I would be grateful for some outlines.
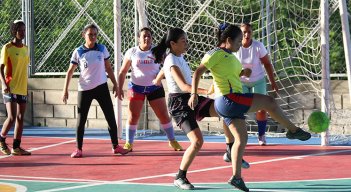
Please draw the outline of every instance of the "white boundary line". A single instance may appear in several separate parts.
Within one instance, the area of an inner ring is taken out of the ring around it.
[[[108,181],[94,180],[76,179],[59,178],[45,177],[38,177],[22,176],[4,175],[0,175],[0,180],[7,180],[12,181],[14,180],[9,178],[19,178],[21,179],[16,179],[16,181],[27,181],[44,182],[53,182],[62,183],[73,182],[78,183],[76,182],[82,183],[86,183],[93,182],[97,183],[101,182],[101,183],[106,182]],[[40,179],[42,180],[39,180]]]
[[[129,179],[113,181],[108,182],[96,183],[89,184],[85,185],[70,187],[59,188],[47,190],[37,191],[40,192],[47,192],[62,191],[74,189],[84,188],[88,187],[97,186],[105,184],[121,184],[127,182],[139,180],[156,178],[168,176],[173,176],[177,173],[169,173],[167,174],[163,174],[159,175],[142,177]],[[301,159],[313,156],[317,156],[324,155],[340,153],[349,152],[351,151],[351,149],[349,150],[344,150],[329,152],[324,152],[306,155],[295,156],[283,158],[279,158],[275,159],[261,161],[250,163],[251,164],[259,164],[272,162],[288,160],[293,159]],[[190,173],[202,172],[206,171],[222,169],[226,168],[230,168],[232,166],[221,166],[217,167],[202,169],[187,172]],[[280,192],[282,192],[281,189]]]
[[[29,150],[27,151],[33,152],[31,151],[36,151],[42,149],[53,147],[58,146],[64,144],[75,142],[75,138],[74,140],[71,140],[58,143],[54,144],[41,147],[33,148],[32,148]],[[7,158],[12,156],[14,155],[7,155],[5,156],[0,156],[0,160],[1,159]]]

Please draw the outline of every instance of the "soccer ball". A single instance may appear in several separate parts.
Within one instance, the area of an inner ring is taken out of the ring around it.
[[[313,111],[308,118],[308,126],[310,130],[311,131],[317,133],[325,132],[328,128],[330,123],[330,121],[328,117],[324,112],[318,111]]]

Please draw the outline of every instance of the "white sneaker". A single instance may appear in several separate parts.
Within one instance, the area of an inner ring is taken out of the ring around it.
[[[187,178],[179,178],[175,180],[174,181],[174,185],[179,188],[183,190],[190,190],[194,189],[194,186],[189,182]]]
[[[265,146],[266,144],[266,139],[265,135],[261,135],[263,136],[258,136],[258,142],[260,146]]]
[[[223,160],[226,162],[230,163],[231,162],[231,158],[228,152],[226,152],[223,156]],[[246,161],[243,159],[242,158],[242,163],[241,167],[245,169],[246,169],[250,168],[250,164]]]

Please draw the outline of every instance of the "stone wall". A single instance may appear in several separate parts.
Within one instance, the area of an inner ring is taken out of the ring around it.
[[[64,82],[64,78],[29,78],[29,100],[25,116],[25,125],[55,127],[69,127],[74,128],[76,124],[77,112],[76,101],[77,103],[77,78],[73,78],[70,84],[69,91],[69,98],[67,104],[62,103],[62,90]],[[333,81],[332,88],[334,94],[332,98],[336,104],[333,108],[338,109],[337,113],[332,113],[332,124],[331,128],[344,129],[349,134],[351,134],[347,122],[351,122],[351,110],[350,99],[348,93],[347,81]],[[313,111],[320,108],[320,100],[317,96],[307,93],[305,94],[296,96],[298,100],[302,102],[304,106],[294,111],[293,121],[301,125],[306,125],[308,115]],[[86,126],[89,128],[108,128],[101,109],[96,101],[93,102],[89,112]],[[142,114],[140,119],[138,129],[142,129],[159,130],[159,123],[155,115],[150,107],[148,107],[146,119]],[[205,118],[199,125],[203,131],[217,132],[221,132],[222,122],[217,118]],[[122,122],[123,128],[127,117],[127,106],[128,102],[126,98],[122,103]],[[3,122],[6,117],[5,105],[0,105],[0,121]],[[211,80],[201,80],[201,87],[207,87],[211,84]],[[275,131],[280,128],[273,124],[270,131]],[[254,131],[255,127],[254,125],[248,129]],[[127,87],[127,81],[124,86],[125,91]],[[167,92],[166,82],[163,83]],[[112,85],[109,83],[110,91]],[[144,107],[143,113],[146,112]],[[290,105],[294,105],[292,102]],[[111,92],[111,97],[113,96]]]

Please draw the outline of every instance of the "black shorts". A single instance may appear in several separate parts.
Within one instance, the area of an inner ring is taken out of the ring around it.
[[[163,87],[161,86],[140,86],[129,82],[128,87],[129,85],[128,92],[128,97],[130,101],[133,100],[139,100],[144,101],[146,96],[148,101],[151,101],[157,99],[166,97],[165,96],[165,92]]]
[[[3,93],[3,100],[5,104],[9,102],[15,102],[20,104],[21,103],[27,103],[28,97],[24,95],[21,95],[9,93]]]
[[[175,121],[178,126],[186,133],[188,133],[193,130],[199,127],[197,123],[197,119],[199,121],[203,119],[205,117],[210,117],[209,110],[210,107],[214,100],[205,97],[199,96],[198,99],[198,104],[195,108],[195,110],[192,110],[188,105],[188,101],[190,97],[190,93],[170,93],[169,95],[168,102],[168,106],[169,112],[172,117]]]

